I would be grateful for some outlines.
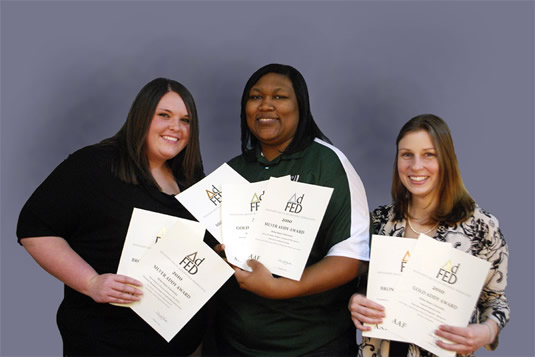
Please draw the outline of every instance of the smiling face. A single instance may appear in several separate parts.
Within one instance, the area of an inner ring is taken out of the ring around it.
[[[417,199],[427,203],[432,202],[438,195],[439,169],[439,163],[436,150],[431,137],[425,130],[410,131],[398,142],[398,153],[397,160],[398,174],[401,182],[411,194],[411,199]]]
[[[190,117],[183,100],[176,92],[168,92],[160,99],[153,116],[146,138],[146,154],[151,168],[160,166],[180,153],[185,148],[189,141],[190,131]]]
[[[251,88],[245,109],[248,126],[253,135],[257,138],[261,145],[264,156],[270,160],[279,155],[290,143],[295,135],[299,121],[299,109],[297,99],[291,82],[289,78],[283,75],[275,73],[268,73],[260,78]]]

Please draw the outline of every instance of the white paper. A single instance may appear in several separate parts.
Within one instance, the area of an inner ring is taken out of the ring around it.
[[[264,190],[268,180],[253,183],[239,184],[224,184],[223,189],[225,193],[225,198],[221,206],[222,222],[222,241],[225,245],[225,252],[227,259],[231,264],[238,265],[242,264],[238,257],[246,255],[246,237],[252,225],[255,215],[260,207],[264,194]]]
[[[175,196],[178,201],[184,205],[197,220],[206,227],[207,230],[220,242],[222,242],[221,234],[221,203],[223,198],[222,185],[228,183],[248,183],[248,181],[240,175],[228,165],[224,163],[210,174],[192,186]]]
[[[224,184],[223,189],[226,194],[221,206],[222,222],[222,241],[225,245],[225,253],[227,258],[230,263],[238,266],[244,264],[243,259],[246,255],[248,248],[246,237],[253,223],[256,214],[260,208],[265,192],[265,188],[270,180],[266,180],[253,183],[237,184]],[[270,178],[273,179],[290,181],[290,175],[278,178]]]
[[[190,230],[197,230],[195,236],[200,236],[200,240],[203,240],[204,227],[193,221],[180,218],[173,216],[136,208],[134,208],[123,247],[117,273],[123,275],[130,276],[131,268],[136,265],[144,255],[152,246],[166,237],[168,229],[180,220],[184,225],[188,225]]]
[[[331,196],[334,189],[326,187],[284,180],[270,179],[265,189],[265,194],[260,209],[256,215],[250,231],[246,238],[246,244],[247,250],[241,258],[236,258],[243,263],[238,266],[246,270],[251,270],[246,264],[246,259],[255,259],[261,262],[273,274],[286,277],[295,280],[299,280],[302,274]]]
[[[131,304],[131,308],[162,336],[168,343],[180,330],[201,308],[235,271],[201,240],[203,235],[198,235],[198,231],[190,229],[190,225],[186,225],[179,221],[168,230],[166,239],[153,246],[132,270],[132,276],[143,283],[142,289],[144,293],[141,300]]]
[[[367,298],[384,306],[395,297],[395,289],[400,277],[407,265],[411,255],[411,251],[417,240],[412,238],[390,237],[378,235],[372,235],[371,249],[368,273],[368,278],[366,294]],[[382,324],[364,324],[373,328],[369,331],[363,331],[362,335],[366,337],[370,337],[388,340],[394,340],[404,342],[408,342],[399,336],[391,333]],[[385,319],[389,317],[389,312],[385,311]]]
[[[438,337],[433,333],[440,325],[445,324],[455,326],[466,327],[479,297],[486,277],[490,267],[490,263],[437,241],[424,235],[420,235],[416,244],[412,250],[412,256],[396,287],[396,300],[389,303],[387,308],[390,318],[384,320],[383,326],[391,332],[400,336],[441,357],[454,357],[455,353],[441,349],[435,344]]]

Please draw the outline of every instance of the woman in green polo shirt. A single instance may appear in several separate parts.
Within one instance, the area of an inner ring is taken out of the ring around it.
[[[355,280],[369,257],[369,216],[366,196],[361,180],[345,155],[329,143],[314,121],[310,111],[307,86],[301,74],[290,65],[270,64],[261,68],[250,77],[243,92],[241,114],[241,140],[242,154],[229,161],[229,165],[251,182],[289,175],[296,181],[335,188],[300,281],[273,276],[262,264],[254,260],[249,261],[252,272],[236,269],[236,275],[221,290],[216,326],[219,355],[268,355],[272,356],[323,355],[356,355],[355,329],[347,313],[347,302],[355,285]]]

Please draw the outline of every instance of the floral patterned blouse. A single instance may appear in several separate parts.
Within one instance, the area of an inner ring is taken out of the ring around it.
[[[498,220],[492,215],[476,205],[473,215],[463,222],[451,226],[440,223],[433,238],[439,241],[451,243],[456,248],[490,262],[491,266],[475,310],[473,312],[469,323],[481,323],[490,318],[497,322],[500,331],[509,320],[510,309],[505,294],[505,290],[507,282],[508,248],[498,224]],[[406,221],[394,221],[392,205],[378,207],[372,214],[373,230],[374,234],[396,237],[403,237]],[[390,341],[364,337],[360,345],[358,356],[367,357],[388,357],[388,352],[390,348]],[[410,344],[407,357],[426,357],[435,355],[415,345]],[[484,347],[493,351],[498,345],[498,334],[493,343]],[[457,356],[474,356],[472,354]]]

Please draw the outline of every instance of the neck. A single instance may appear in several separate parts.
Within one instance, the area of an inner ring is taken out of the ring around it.
[[[280,155],[284,150],[285,149],[280,149],[274,146],[271,146],[262,144],[261,147],[262,153],[265,158],[269,161],[271,161]]]
[[[172,172],[170,168],[165,164],[157,166],[150,166],[150,170],[152,175],[154,179],[160,187],[160,190],[165,193],[170,194],[177,195],[180,191],[178,185]]]
[[[433,198],[423,197],[425,198],[417,197],[411,197],[408,207],[408,216],[422,224],[428,223],[431,224],[434,222],[430,222],[429,219],[437,204],[437,201]]]

